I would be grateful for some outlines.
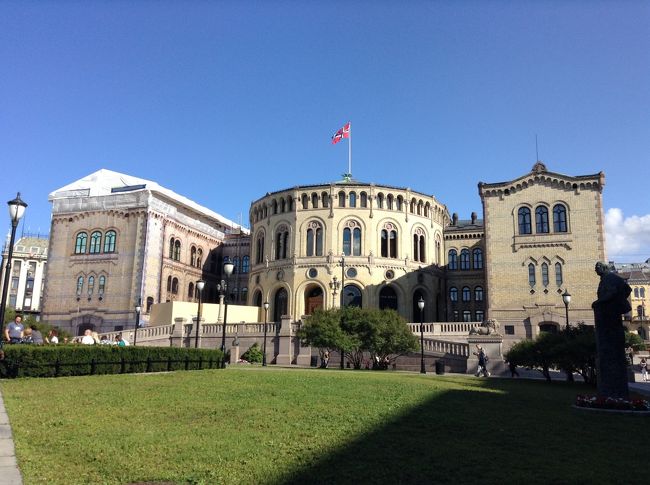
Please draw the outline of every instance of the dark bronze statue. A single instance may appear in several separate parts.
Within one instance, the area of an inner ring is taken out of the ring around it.
[[[625,338],[621,315],[630,311],[631,307],[628,298],[631,292],[630,286],[618,275],[610,271],[609,264],[602,262],[597,262],[595,270],[601,279],[597,292],[598,299],[591,304],[594,311],[596,332],[597,358],[597,372],[598,396],[607,397],[629,399],[627,364],[625,353]]]

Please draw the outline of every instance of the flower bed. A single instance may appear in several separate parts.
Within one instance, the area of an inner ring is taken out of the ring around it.
[[[609,397],[605,398],[604,397],[581,395],[577,395],[575,404],[577,407],[597,409],[612,410],[637,411],[650,411],[650,402],[644,399],[639,399],[627,400],[618,398],[618,399]]]

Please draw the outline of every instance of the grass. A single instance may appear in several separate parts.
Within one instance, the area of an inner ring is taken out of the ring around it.
[[[650,428],[647,418],[579,412],[570,407],[576,394],[584,391],[583,385],[532,381],[360,371],[233,368],[220,370],[141,375],[124,375],[2,381],[0,385],[13,430],[19,464],[26,485],[37,483],[71,484],[82,483],[120,484],[141,482],[274,484],[303,483],[642,483],[647,477],[639,450]]]

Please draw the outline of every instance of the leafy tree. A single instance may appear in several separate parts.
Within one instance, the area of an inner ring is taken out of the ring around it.
[[[340,325],[340,315],[338,310],[324,310],[319,308],[304,322],[297,334],[300,339],[306,344],[318,348],[321,359],[326,351],[340,350],[342,348],[348,348],[350,344]]]
[[[241,355],[241,359],[245,360],[252,363],[261,363],[263,359],[263,353],[256,341],[248,350]]]

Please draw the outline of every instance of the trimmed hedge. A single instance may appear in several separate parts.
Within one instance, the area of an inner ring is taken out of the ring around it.
[[[135,373],[220,368],[223,361],[223,353],[219,350],[196,349],[169,347],[124,347],[104,345],[64,345],[54,346],[4,345],[5,359],[0,362],[0,378],[35,377],[57,377],[102,374]]]

